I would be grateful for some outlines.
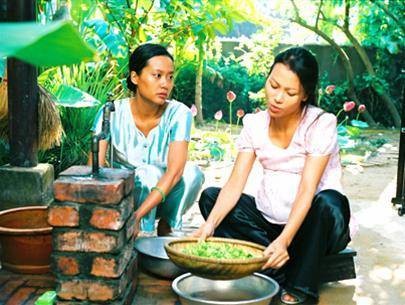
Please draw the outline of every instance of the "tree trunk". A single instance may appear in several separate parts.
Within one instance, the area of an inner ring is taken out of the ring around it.
[[[339,27],[349,39],[353,45],[356,51],[359,55],[365,67],[368,74],[374,77],[377,77],[372,64],[365,50],[347,28],[344,28],[339,26]],[[400,128],[401,124],[401,119],[398,111],[394,103],[388,94],[382,93],[377,91],[372,83],[371,85],[375,93],[381,98],[392,117],[395,128]]]
[[[203,71],[204,57],[203,48],[199,46],[198,51],[198,59],[196,75],[195,90],[195,103],[197,110],[196,122],[199,124],[203,123],[202,102],[202,85]]]
[[[296,23],[303,27],[304,27],[312,31],[329,43],[338,53],[339,57],[343,64],[345,70],[346,78],[348,82],[348,94],[351,99],[355,101],[359,101],[355,92],[354,85],[354,73],[348,56],[346,53],[336,42],[323,32],[317,28],[309,25],[299,18],[291,19],[291,21]],[[367,123],[371,126],[376,126],[376,122],[367,110],[363,115]]]

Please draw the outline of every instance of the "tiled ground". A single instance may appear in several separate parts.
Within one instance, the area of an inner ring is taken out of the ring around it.
[[[54,278],[51,274],[39,275],[24,275],[12,273],[5,270],[0,270],[0,305],[33,305],[39,296],[45,292],[54,289]]]

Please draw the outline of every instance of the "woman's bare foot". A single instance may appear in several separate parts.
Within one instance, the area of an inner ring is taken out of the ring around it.
[[[165,219],[161,218],[158,223],[157,230],[157,235],[160,236],[167,236],[171,234],[172,233],[172,229],[168,223]]]

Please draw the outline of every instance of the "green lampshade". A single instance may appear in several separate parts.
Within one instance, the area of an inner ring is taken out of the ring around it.
[[[32,22],[0,23],[0,57],[14,57],[37,66],[52,66],[76,64],[82,61],[90,60],[93,58],[94,52],[83,40],[77,31],[70,22],[64,21],[60,21],[44,25]]]

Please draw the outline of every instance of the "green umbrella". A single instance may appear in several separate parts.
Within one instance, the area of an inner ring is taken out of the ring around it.
[[[64,21],[60,21],[44,25],[32,22],[0,23],[0,33],[1,37],[0,44],[0,57],[14,57],[37,66],[49,66],[68,65],[78,63],[84,60],[92,60],[94,52],[83,40],[77,31],[70,22]]]

